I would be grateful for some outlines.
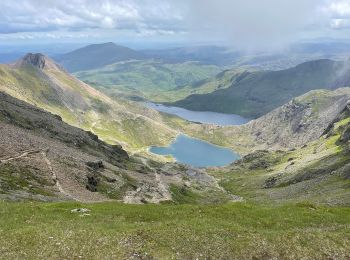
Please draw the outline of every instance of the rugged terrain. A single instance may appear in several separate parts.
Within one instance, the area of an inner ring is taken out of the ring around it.
[[[250,199],[261,202],[272,201],[276,203],[282,203],[286,201],[310,201],[333,205],[339,204],[348,206],[350,202],[350,122],[350,101],[337,115],[334,119],[323,132],[320,138],[311,142],[306,142],[303,146],[296,149],[271,151],[263,150],[257,151],[244,157],[225,170],[213,170],[213,174],[221,179],[220,184],[228,190],[237,193],[246,199]]]
[[[162,164],[143,158],[131,156],[118,145],[109,145],[100,140],[94,134],[69,125],[63,122],[61,117],[57,116],[0,92],[0,197],[13,200],[28,199],[49,201],[58,200],[75,200],[84,202],[114,200],[123,201],[127,203],[145,203],[149,202],[158,203],[162,201],[203,203],[240,199],[223,191],[217,184],[214,178],[201,171],[172,163]]]
[[[244,125],[238,126],[221,126],[190,124],[185,126],[184,129],[188,134],[193,135],[219,145],[231,147],[242,154],[246,154],[256,150],[286,150],[300,147],[307,143],[318,139],[329,125],[346,106],[350,98],[350,88],[340,88],[332,91],[328,90],[313,90],[299,97],[293,99],[284,105],[275,109],[267,114]]]
[[[0,254],[6,258],[52,259],[75,258],[155,259],[349,259],[350,152],[350,88],[312,91],[294,99],[246,125],[225,127],[187,123],[175,117],[162,115],[157,112],[141,107],[130,101],[114,100],[72,77],[50,59],[38,54],[30,55],[13,65],[1,67],[0,88],[7,93],[0,93],[0,215]],[[171,140],[178,130],[235,149],[243,155],[242,159],[227,167],[200,170],[173,163],[166,163],[128,152],[117,143],[121,140],[128,141],[129,147],[137,147],[158,141]],[[117,128],[110,132],[108,122],[124,122],[120,118],[130,121],[130,128]],[[146,132],[156,126],[157,132],[150,136]],[[109,144],[101,140],[94,133],[100,134]],[[85,131],[70,125],[65,122],[82,127]],[[161,205],[127,205],[157,203]],[[163,140],[153,138],[164,134]]]

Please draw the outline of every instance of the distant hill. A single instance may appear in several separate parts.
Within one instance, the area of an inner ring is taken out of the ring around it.
[[[144,58],[144,54],[123,46],[117,45],[111,42],[107,43],[90,45],[56,57],[56,61],[65,67],[69,72],[73,72],[98,68],[107,65],[120,61],[135,59],[140,59]]]
[[[230,82],[230,86],[226,88],[220,89],[208,94],[196,94],[171,104],[192,110],[205,111],[211,111],[237,114],[252,118],[256,118],[265,114],[277,107],[288,102],[291,99],[314,89],[335,89],[339,87],[343,87],[350,86],[350,61],[341,62],[323,59],[303,63],[295,67],[289,69],[277,71],[269,71],[243,72],[240,77],[236,77]]]

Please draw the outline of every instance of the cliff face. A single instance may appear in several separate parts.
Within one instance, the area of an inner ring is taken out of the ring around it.
[[[262,117],[249,123],[247,126],[254,138],[257,145],[267,149],[280,148],[294,148],[305,144],[311,141],[318,139],[337,116],[346,106],[350,100],[350,88],[345,88],[332,91],[326,91],[320,90],[316,91],[312,91],[300,97],[294,99],[281,107],[276,109]]]

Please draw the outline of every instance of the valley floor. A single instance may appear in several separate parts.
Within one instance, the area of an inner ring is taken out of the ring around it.
[[[53,203],[25,202],[0,202],[0,256],[4,259],[170,259],[350,259],[350,208],[316,206],[309,203],[287,204],[280,206],[261,205],[246,203],[234,203],[219,205],[129,205],[114,203],[80,204],[75,202]],[[72,212],[75,208],[86,208],[91,210],[85,213]]]

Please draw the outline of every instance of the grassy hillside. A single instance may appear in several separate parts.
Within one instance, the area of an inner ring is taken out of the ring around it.
[[[340,87],[345,87],[350,84],[349,73],[350,66],[348,62],[337,62],[329,60],[319,60],[315,61],[307,62],[290,69],[278,71],[259,71],[242,73],[241,77],[230,82],[229,88],[220,89],[208,94],[195,94],[172,104],[193,110],[208,111],[214,111],[218,112],[239,114],[248,117],[258,117],[287,102],[294,97],[301,95],[311,90],[323,88],[330,89]]]
[[[21,60],[15,65],[0,65],[0,90],[5,92],[17,98],[56,114],[60,115],[64,121],[70,124],[98,134],[100,138],[110,143],[121,143],[129,150],[139,149],[154,144],[164,144],[168,142],[177,135],[177,131],[170,128],[163,123],[163,116],[155,111],[140,107],[136,104],[113,100],[104,94],[85,84],[67,73],[45,56],[43,59],[46,63],[42,69],[34,65],[25,60]],[[156,127],[157,131],[153,131]]]
[[[282,206],[266,206],[244,203],[207,206],[184,205],[180,206],[168,205],[125,205],[113,203],[86,204],[68,203],[16,203],[0,202],[0,253],[4,258],[53,259],[71,258],[94,259],[102,258],[125,259],[300,259],[345,259],[350,257],[349,252],[350,232],[349,234],[350,209],[318,206],[308,203],[291,204]],[[72,213],[71,210],[82,207],[92,210],[86,213]]]
[[[147,60],[145,61],[126,61],[113,64],[94,70],[77,72],[75,75],[80,79],[108,93],[118,95],[121,93],[124,95],[137,96],[157,101],[168,101],[183,98],[192,93],[196,93],[196,85],[205,83],[208,79],[213,77],[221,71],[219,67],[212,65],[202,65],[196,62],[172,63],[165,63],[153,60]],[[202,87],[208,92],[215,90],[207,86]]]

